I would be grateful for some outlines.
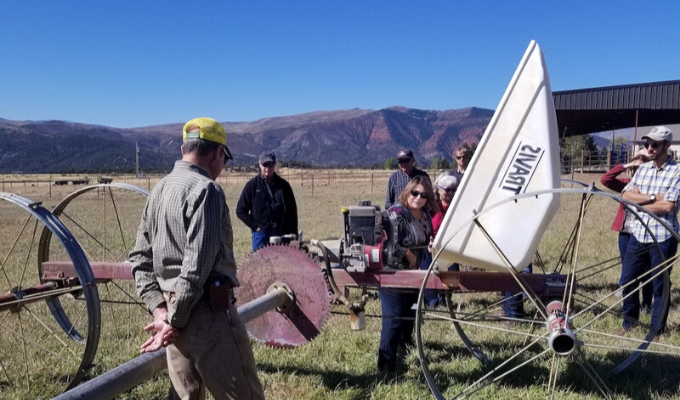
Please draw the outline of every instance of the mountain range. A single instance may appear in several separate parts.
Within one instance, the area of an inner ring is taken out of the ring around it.
[[[461,144],[478,142],[494,111],[474,107],[462,109],[438,111],[413,109],[404,107],[391,107],[379,110],[356,109],[335,111],[322,111],[289,116],[267,118],[251,122],[223,122],[227,135],[227,142],[235,158],[234,165],[254,165],[262,150],[273,150],[280,161],[294,161],[318,167],[363,167],[382,166],[387,158],[396,156],[399,149],[410,148],[421,164],[429,164],[434,157],[451,161],[453,152]],[[182,123],[178,123],[125,129],[63,121],[13,121],[0,118],[0,173],[127,173],[135,170],[135,147],[139,146],[140,170],[150,172],[168,172],[180,154]]]

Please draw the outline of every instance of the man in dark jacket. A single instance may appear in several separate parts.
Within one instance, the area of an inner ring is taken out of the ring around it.
[[[275,172],[276,156],[272,151],[265,151],[260,155],[259,160],[260,173],[246,184],[238,202],[236,210],[237,217],[252,229],[252,247],[254,251],[268,244],[270,237],[291,234],[298,235],[298,222],[296,201],[290,184]]]
[[[385,210],[398,203],[398,199],[401,193],[412,178],[416,176],[425,176],[430,181],[430,177],[426,172],[415,167],[416,162],[413,153],[410,149],[403,149],[397,154],[397,158],[399,169],[392,174],[389,179],[385,203]]]

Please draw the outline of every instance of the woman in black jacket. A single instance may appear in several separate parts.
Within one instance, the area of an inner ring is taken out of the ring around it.
[[[397,204],[389,208],[389,212],[395,214],[398,222],[398,242],[400,246],[394,252],[387,267],[389,269],[416,269],[425,264],[429,265],[430,259],[427,247],[433,234],[432,223],[431,219],[434,212],[438,211],[430,181],[427,177],[417,176],[412,178],[399,196]],[[395,371],[398,362],[397,357],[398,347],[413,346],[412,332],[413,334],[415,313],[412,309],[412,305],[417,302],[418,295],[417,291],[393,290],[380,290],[379,294],[383,319],[378,357],[378,371],[383,372]]]

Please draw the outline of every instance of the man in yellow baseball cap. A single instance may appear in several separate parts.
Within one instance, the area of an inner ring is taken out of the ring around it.
[[[210,118],[197,118],[188,122],[183,129],[182,159],[176,162],[173,171],[157,183],[148,198],[137,234],[135,247],[129,256],[138,294],[153,314],[154,320],[144,328],[153,334],[141,347],[141,353],[154,352],[166,346],[167,364],[171,381],[178,397],[184,399],[201,399],[206,389],[212,393],[215,399],[241,399],[264,400],[263,388],[258,378],[255,361],[247,332],[234,305],[233,288],[239,286],[233,250],[233,234],[229,211],[223,190],[215,181],[231,155],[226,145],[226,133],[221,124]]]
[[[183,132],[183,141],[195,139],[200,139],[220,144],[223,148],[226,157],[225,162],[229,160],[233,160],[233,158],[226,143],[226,132],[223,126],[214,119],[205,117],[199,117],[189,121],[184,125]]]

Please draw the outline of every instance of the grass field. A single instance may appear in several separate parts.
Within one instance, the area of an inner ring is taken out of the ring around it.
[[[351,331],[343,307],[335,306],[321,334],[314,341],[293,350],[275,349],[253,342],[261,379],[268,399],[423,399],[432,397],[422,374],[415,349],[408,352],[400,375],[381,375],[375,371],[381,319],[369,317],[364,331]],[[658,346],[658,354],[646,354],[614,378],[608,372],[622,359],[621,352],[589,347],[582,358],[574,357],[558,362],[549,356],[540,357],[493,385],[485,387],[470,397],[482,399],[540,399],[552,392],[548,389],[552,369],[558,368],[554,399],[593,399],[603,397],[578,363],[586,361],[602,376],[615,398],[628,399],[680,398],[680,358],[668,354],[679,354],[677,348]],[[0,399],[51,398],[64,388],[86,347],[65,337],[43,301],[28,305],[22,312],[0,311]],[[115,206],[108,191],[93,190],[76,198],[62,210],[61,219],[78,240],[91,261],[123,261],[132,243],[145,197],[128,191],[115,192]],[[619,267],[601,268],[599,262],[617,258],[616,233],[609,230],[617,205],[607,198],[597,198],[590,203],[578,253],[578,265],[595,265],[605,272],[579,280],[576,309],[584,312],[573,321],[594,320],[588,331],[580,332],[579,340],[604,346],[629,347],[636,345],[600,333],[616,331],[621,322],[615,315],[595,318],[596,311],[583,311],[594,298],[600,299],[617,289]],[[383,205],[387,178],[385,174],[348,175],[336,172],[298,179],[294,171],[286,171],[297,197],[301,228],[305,239],[338,238],[342,233],[341,206],[353,205],[364,198]],[[102,320],[101,339],[89,376],[96,376],[135,357],[146,336],[141,329],[149,315],[136,303],[132,282],[119,280],[99,285]],[[451,320],[438,321],[432,316],[447,315],[444,309],[432,311],[422,327],[428,365],[440,390],[451,398],[490,371],[471,355],[451,325]],[[36,267],[41,227],[28,213],[7,202],[0,202],[0,254],[2,267],[0,293],[20,283],[25,287],[37,281]],[[488,328],[497,325],[481,323],[477,326],[461,324],[467,336],[479,346],[496,366],[517,353],[522,362],[544,351],[537,345],[522,353],[530,334],[545,334],[543,325],[520,323],[507,332]],[[564,195],[560,211],[543,237],[539,250],[548,273],[555,268],[579,211],[580,196]],[[250,232],[234,215],[235,206],[247,176],[221,178],[231,213],[235,237],[234,248],[238,264],[250,254]],[[75,188],[14,184],[11,191],[37,201],[50,210]],[[463,313],[498,312],[496,292],[453,295],[455,305],[460,304]],[[76,330],[86,336],[88,310],[80,292],[70,296],[60,296],[60,304]],[[165,372],[118,398],[125,399],[163,399],[170,384]],[[661,339],[665,346],[680,346],[678,302],[680,292],[672,290],[668,334]],[[60,243],[49,243],[49,260],[66,258]],[[370,300],[366,311],[368,315],[380,315],[379,301]],[[576,175],[573,179],[588,183],[600,180],[598,175]],[[136,183],[146,189],[157,181],[153,178]],[[521,227],[503,227],[510,234],[521,234]],[[527,303],[526,316],[535,315],[535,308]],[[639,327],[633,337],[643,339],[645,331]],[[617,297],[613,296],[603,301],[605,305],[615,304]],[[678,282],[676,267],[671,280]]]

